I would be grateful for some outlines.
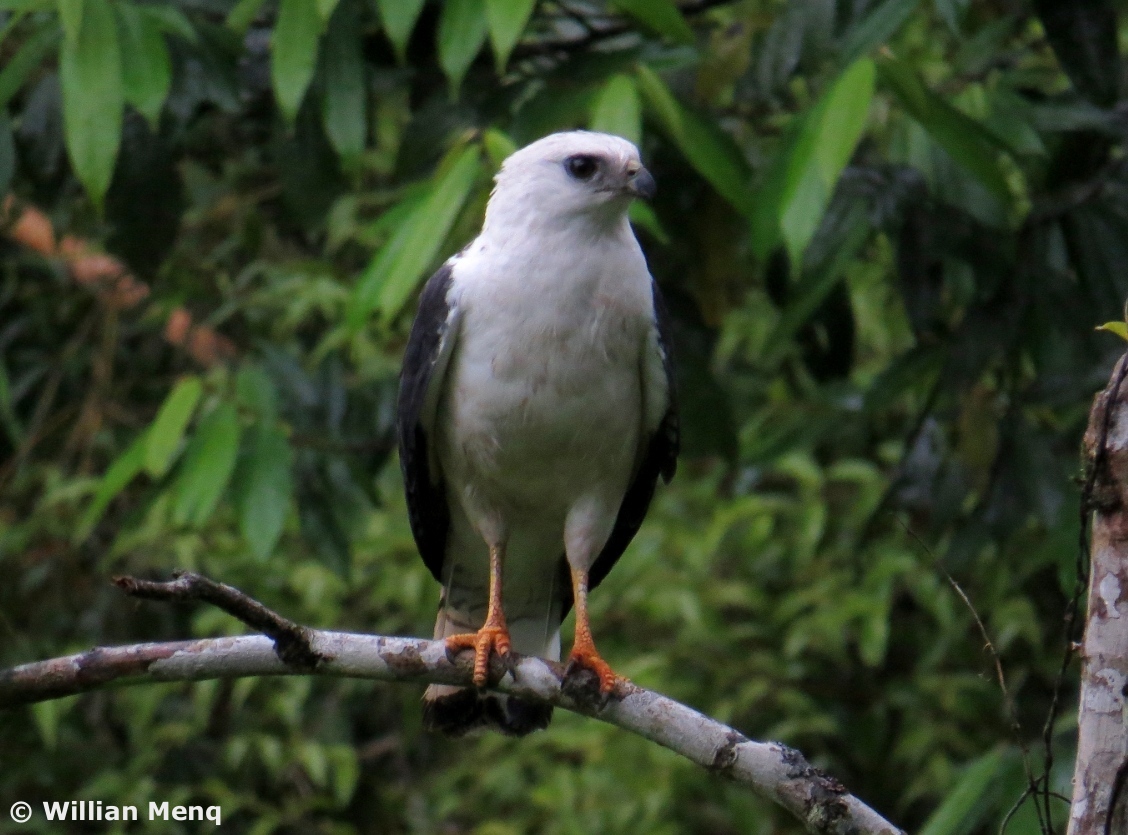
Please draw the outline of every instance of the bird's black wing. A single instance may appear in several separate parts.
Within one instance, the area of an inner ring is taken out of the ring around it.
[[[424,563],[440,583],[450,521],[450,515],[441,474],[432,463],[433,452],[428,446],[434,443],[434,423],[439,385],[445,372],[457,333],[457,311],[452,308],[447,298],[452,279],[452,264],[446,263],[430,278],[424,288],[405,352],[401,374],[397,411],[397,423],[400,457],[411,529]]]
[[[659,476],[668,483],[675,474],[680,441],[679,425],[672,352],[672,337],[668,312],[656,282],[652,282],[653,298],[657,332],[657,340],[667,384],[667,400],[665,412],[656,430],[644,442],[647,446],[639,468],[623,499],[610,537],[589,572],[589,588],[595,588],[608,574],[639,529],[648,510]]]

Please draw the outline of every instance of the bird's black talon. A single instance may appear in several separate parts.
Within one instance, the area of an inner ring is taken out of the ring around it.
[[[573,658],[568,661],[565,667],[562,685],[566,685],[570,683],[572,687],[577,688],[592,689],[598,692],[600,683],[598,676],[594,671]]]
[[[561,690],[568,697],[582,706],[595,710],[600,710],[606,706],[610,700],[612,694],[602,692],[598,675],[587,667],[572,660],[566,665],[561,683]]]

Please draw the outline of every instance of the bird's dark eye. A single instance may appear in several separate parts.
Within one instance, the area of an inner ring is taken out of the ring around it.
[[[575,155],[566,159],[564,163],[565,168],[569,175],[578,180],[585,181],[591,179],[597,171],[599,166],[597,158],[589,155]]]

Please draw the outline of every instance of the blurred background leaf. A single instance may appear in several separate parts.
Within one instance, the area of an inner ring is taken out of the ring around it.
[[[281,0],[278,15],[277,25],[271,38],[271,71],[277,103],[283,115],[289,120],[294,119],[314,73],[318,50],[318,41],[322,25],[315,0]]]
[[[122,122],[123,94],[122,66],[117,27],[112,8],[106,0],[85,0],[80,6],[82,12],[74,32],[63,39],[59,57],[59,68],[67,149],[76,174],[99,208],[109,186],[119,146]]]

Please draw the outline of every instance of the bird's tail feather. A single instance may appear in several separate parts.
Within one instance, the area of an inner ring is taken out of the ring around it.
[[[547,727],[553,712],[552,706],[509,695],[447,685],[433,684],[426,689],[423,699],[423,718],[425,729],[456,737],[478,729],[492,729],[508,735],[521,736]],[[545,617],[530,618],[517,616],[508,622],[513,652],[558,660],[560,655],[559,617],[547,626]],[[436,639],[458,634],[475,632],[482,624],[445,604],[440,607],[434,633]]]

